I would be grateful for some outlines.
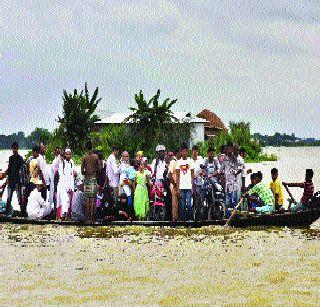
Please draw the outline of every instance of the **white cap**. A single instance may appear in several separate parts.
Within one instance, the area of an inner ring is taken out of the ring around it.
[[[159,145],[161,144],[157,145],[156,150],[156,152],[161,151],[165,151],[166,149],[164,145]]]

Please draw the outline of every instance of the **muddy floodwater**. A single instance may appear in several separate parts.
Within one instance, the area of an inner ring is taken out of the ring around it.
[[[0,305],[20,304],[24,305],[67,304],[77,305],[130,304],[182,305],[188,304],[273,305],[320,305],[320,223],[318,219],[310,228],[304,229],[279,228],[251,229],[225,229],[221,227],[206,227],[199,229],[169,229],[134,227],[73,227],[0,224]],[[255,171],[261,170],[267,183],[270,179],[270,169],[277,166],[282,181],[303,181],[305,168],[313,168],[315,172],[314,182],[316,191],[320,190],[320,148],[313,148],[267,148],[268,152],[275,152],[279,157],[278,161],[247,165]],[[0,165],[4,170],[10,152],[0,152]],[[299,199],[303,193],[300,189],[292,189],[292,193]]]
[[[320,304],[320,229],[316,226],[311,229],[291,229],[285,228],[237,230],[218,227],[195,229],[155,229],[136,227],[119,228],[101,227],[93,228],[87,227],[35,226],[0,225],[0,273],[1,277],[0,292],[0,304],[100,304],[104,303],[131,304],[249,304]]]

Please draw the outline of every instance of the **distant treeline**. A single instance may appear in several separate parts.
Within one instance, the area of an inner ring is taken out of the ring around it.
[[[253,135],[254,139],[259,141],[259,143],[263,146],[275,146],[273,147],[282,146],[291,147],[310,146],[320,146],[320,140],[317,140],[313,138],[306,138],[304,139],[296,137],[295,134],[287,135],[289,134],[281,134],[277,132],[273,136],[263,135],[256,133]]]
[[[47,129],[40,128],[36,128],[35,130],[31,132],[29,136],[26,136],[24,132],[12,133],[14,134],[8,135],[0,135],[0,149],[11,149],[11,146],[13,142],[18,142],[20,149],[30,149],[35,145],[41,143],[39,142],[43,142],[47,144],[51,141],[52,135]]]

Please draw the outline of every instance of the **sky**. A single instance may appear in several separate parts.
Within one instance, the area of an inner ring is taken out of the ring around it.
[[[142,90],[148,98],[153,96],[159,87],[163,98],[178,99],[174,111],[191,111],[194,115],[206,107],[216,113],[227,125],[229,121],[250,121],[253,133],[272,134],[276,132],[294,133],[298,136],[320,138],[320,1],[304,1],[270,0],[266,1],[214,0],[150,0],[146,1],[134,0],[57,0],[53,1],[12,0],[0,2],[0,134],[24,131],[28,134],[36,127],[45,127],[52,131],[57,126],[56,119],[62,112],[62,90],[82,89],[87,81],[91,92],[98,86],[102,100],[99,108],[119,112],[126,112],[129,106],[134,106],[134,94]]]

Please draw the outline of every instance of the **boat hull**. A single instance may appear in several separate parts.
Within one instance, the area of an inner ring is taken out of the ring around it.
[[[45,225],[83,226],[135,226],[156,227],[154,226],[163,227],[190,227],[195,228],[213,225],[226,225],[226,220],[200,221],[178,221],[174,222],[170,221],[110,221],[96,222],[90,225],[84,224],[83,222],[69,221],[43,220],[34,220],[26,218],[0,216],[0,223],[24,224]],[[275,226],[302,227],[309,226],[318,219],[320,218],[320,207],[319,209],[307,210],[294,213],[274,214],[257,215],[253,214],[241,215],[236,215],[231,221],[230,226],[242,228],[253,226]]]

